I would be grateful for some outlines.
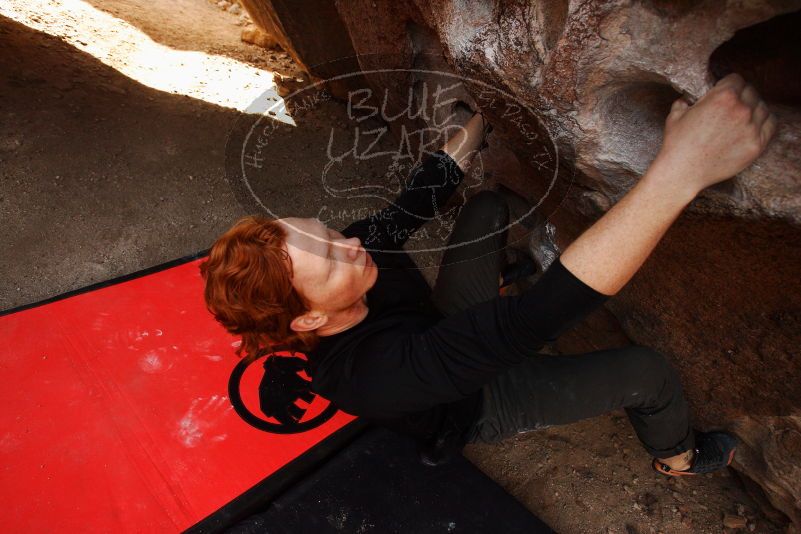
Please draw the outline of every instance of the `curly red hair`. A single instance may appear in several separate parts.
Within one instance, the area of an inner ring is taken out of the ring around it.
[[[205,282],[204,296],[207,308],[230,334],[242,336],[242,343],[235,353],[241,357],[243,352],[250,358],[255,358],[261,348],[273,349],[280,344],[283,348],[305,352],[317,346],[318,338],[314,332],[295,332],[289,327],[292,320],[310,309],[307,300],[293,287],[291,277],[291,260],[284,246],[287,235],[285,229],[273,219],[261,216],[248,216],[240,219],[212,245],[208,258],[198,267]]]

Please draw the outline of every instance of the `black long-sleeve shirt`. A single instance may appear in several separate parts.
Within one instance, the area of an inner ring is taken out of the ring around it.
[[[341,232],[348,237],[358,236],[369,251],[379,271],[376,283],[367,293],[368,315],[362,322],[336,335],[321,337],[319,346],[308,355],[314,391],[337,404],[341,409],[424,439],[430,438],[447,425],[466,430],[478,415],[481,405],[481,388],[503,370],[537,354],[544,343],[552,341],[609,297],[595,291],[566,270],[557,259],[532,288],[518,296],[498,297],[446,318],[430,303],[431,290],[412,260],[401,248],[409,235],[436,214],[437,206],[444,206],[464,176],[453,160],[442,151],[427,158],[413,174],[404,192],[389,206],[374,216],[355,222]]]

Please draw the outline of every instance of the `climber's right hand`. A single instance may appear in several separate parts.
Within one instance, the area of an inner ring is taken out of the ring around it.
[[[692,105],[683,97],[675,101],[666,120],[663,144],[653,164],[673,171],[672,176],[681,176],[692,197],[709,186],[734,176],[747,167],[762,154],[776,130],[776,119],[753,87],[746,82],[739,74],[733,73],[721,79],[702,97]]]

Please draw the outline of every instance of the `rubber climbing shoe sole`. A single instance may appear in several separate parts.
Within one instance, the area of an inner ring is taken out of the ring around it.
[[[652,464],[653,468],[659,473],[668,476],[690,476],[712,472],[722,469],[730,465],[734,458],[738,441],[735,436],[726,432],[715,431],[711,432],[697,432],[695,453],[691,467],[686,470],[678,470],[674,469],[655,458]]]

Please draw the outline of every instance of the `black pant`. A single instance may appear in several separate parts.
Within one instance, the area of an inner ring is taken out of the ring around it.
[[[504,371],[482,388],[483,406],[478,419],[470,430],[469,442],[492,443],[516,434],[554,425],[570,423],[621,408],[625,410],[642,444],[651,455],[663,459],[694,448],[694,436],[689,422],[688,409],[677,374],[661,354],[649,348],[633,346],[578,355],[550,356],[541,354]],[[496,193],[485,191],[474,195],[463,208],[454,226],[448,248],[443,256],[432,298],[442,313],[448,315],[498,296],[500,274],[504,266],[509,210],[504,198]]]

